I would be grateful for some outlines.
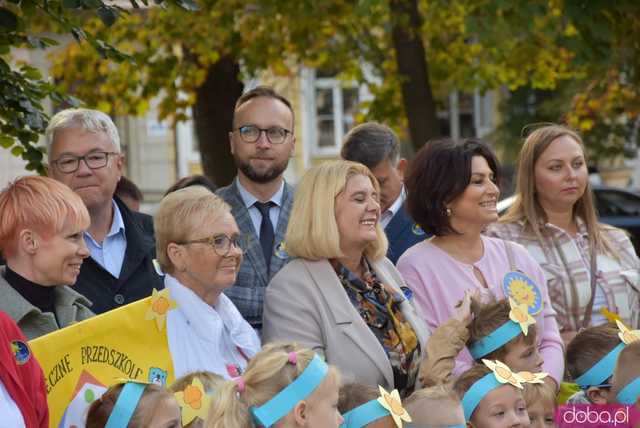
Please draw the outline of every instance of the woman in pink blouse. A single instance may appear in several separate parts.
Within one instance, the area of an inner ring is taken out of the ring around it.
[[[535,130],[526,139],[520,154],[515,202],[499,223],[493,224],[488,231],[490,235],[521,243],[542,267],[563,337],[567,343],[581,327],[606,323],[615,315],[630,327],[639,328],[640,262],[626,233],[614,227],[599,223],[590,187],[583,144],[578,134],[562,125],[546,125]]]
[[[497,185],[499,172],[498,162],[486,144],[477,140],[454,141],[449,139],[427,143],[412,162],[405,184],[408,191],[407,206],[410,214],[423,229],[431,232],[436,236],[410,248],[398,261],[397,267],[412,290],[416,303],[432,331],[454,315],[456,305],[464,298],[465,291],[477,289],[483,295],[502,299],[508,294],[520,303],[526,302],[530,313],[537,319],[539,350],[545,361],[543,367],[559,385],[564,369],[563,347],[541,268],[522,246],[495,238],[483,236],[481,232],[498,219],[496,204],[500,193]],[[457,357],[454,373],[458,374],[470,366],[473,360],[466,348]]]

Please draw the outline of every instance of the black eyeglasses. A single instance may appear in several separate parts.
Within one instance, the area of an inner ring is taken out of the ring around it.
[[[97,169],[105,167],[108,163],[110,155],[119,155],[119,153],[114,152],[94,151],[96,152],[91,152],[83,156],[65,155],[62,156],[56,160],[51,162],[54,165],[63,173],[71,173],[76,172],[79,168],[81,159],[84,161],[88,168],[93,169]]]
[[[202,243],[211,245],[217,254],[223,257],[228,255],[232,244],[234,247],[239,249],[244,253],[247,247],[247,238],[243,235],[237,235],[230,237],[224,234],[218,234],[211,237],[193,240],[177,242],[176,243],[180,245],[185,245],[197,243]]]
[[[259,139],[262,132],[265,132],[268,141],[273,144],[281,144],[285,142],[288,136],[292,131],[276,126],[264,129],[253,125],[240,126],[236,131],[239,133],[242,140],[247,143],[254,143]]]

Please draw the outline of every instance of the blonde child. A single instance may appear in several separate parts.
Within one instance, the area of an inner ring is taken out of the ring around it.
[[[225,382],[213,398],[210,412],[205,425],[208,428],[254,428],[258,426],[269,427],[277,423],[280,428],[317,427],[338,428],[343,420],[337,409],[340,381],[339,373],[334,367],[330,367],[317,355],[311,350],[292,344],[284,344],[272,343],[265,346],[249,363],[243,375],[233,381]]]
[[[554,390],[547,384],[528,384],[524,385],[523,396],[529,417],[531,428],[554,428],[557,426],[555,422],[555,415],[556,395]]]
[[[427,359],[421,367],[420,378],[424,386],[452,383],[456,356],[466,347],[475,361],[480,363],[482,359],[500,360],[516,371],[540,372],[544,361],[539,352],[537,344],[537,332],[534,318],[527,318],[530,322],[525,328],[511,319],[510,315],[513,309],[510,301],[506,299],[482,302],[476,294],[467,293],[461,302],[455,316],[434,331],[427,344]]]
[[[98,399],[93,402],[88,411],[86,423],[86,428],[142,428],[153,427],[176,428],[182,427],[179,408],[174,396],[158,385],[133,382],[127,382],[112,386]]]
[[[459,397],[450,388],[442,385],[426,388],[416,391],[403,401],[404,406],[411,418],[411,426],[420,427],[465,427],[465,421],[464,414]]]
[[[184,428],[203,428],[205,420],[209,410],[207,405],[216,390],[220,388],[224,382],[224,378],[214,373],[206,371],[196,371],[183,376],[175,381],[167,390],[179,398],[179,404],[181,405],[182,421]],[[185,400],[185,395],[190,398]]]

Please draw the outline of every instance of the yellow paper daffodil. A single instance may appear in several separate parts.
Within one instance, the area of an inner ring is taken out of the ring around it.
[[[509,301],[511,309],[509,313],[509,318],[514,322],[519,324],[525,336],[528,334],[528,329],[530,325],[534,325],[536,322],[534,318],[529,314],[527,304],[523,303],[518,304],[515,300],[509,297]]]
[[[191,385],[187,386],[184,390],[176,392],[174,395],[181,409],[182,425],[185,426],[193,421],[197,417],[205,421],[211,402],[211,397],[205,393],[204,387],[202,383],[198,378],[193,378]]]
[[[518,374],[513,372],[507,365],[497,360],[495,362],[490,360],[482,359],[483,363],[492,370],[496,378],[499,382],[504,384],[508,383],[520,389],[523,389],[522,383],[524,381]]]
[[[621,320],[620,316],[616,313],[609,311],[606,307],[602,307],[600,311],[600,312],[607,320],[608,321],[612,323]]]
[[[524,382],[529,383],[536,383],[540,384],[544,383],[543,379],[547,377],[549,373],[541,372],[537,373],[533,373],[528,371],[521,371],[517,373],[519,377],[523,379]]]
[[[177,308],[177,303],[170,298],[169,290],[166,288],[159,292],[155,289],[153,289],[150,305],[146,313],[145,318],[147,320],[155,320],[159,331],[163,331],[166,321],[167,313],[171,310]]]
[[[621,341],[626,345],[628,345],[633,342],[640,340],[640,330],[631,330],[626,327],[620,320],[616,320],[616,323],[619,329],[619,333],[618,334]]]
[[[377,400],[382,406],[390,412],[390,415],[398,428],[402,428],[403,424],[402,421],[411,422],[411,418],[407,411],[403,407],[398,391],[395,388],[390,394],[381,386],[379,386],[380,396]]]

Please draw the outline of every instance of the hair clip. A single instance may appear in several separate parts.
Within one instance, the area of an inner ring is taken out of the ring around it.
[[[193,421],[197,417],[205,421],[210,406],[211,398],[210,396],[206,394],[204,386],[198,377],[194,377],[191,384],[186,386],[183,390],[176,392],[174,395],[181,408],[182,425],[185,426]]]
[[[239,394],[243,393],[245,390],[246,384],[244,378],[241,376],[240,376],[232,380],[236,383],[236,387],[237,389]]]
[[[294,351],[293,351],[288,354],[288,362],[294,365],[297,365],[297,353]]]

